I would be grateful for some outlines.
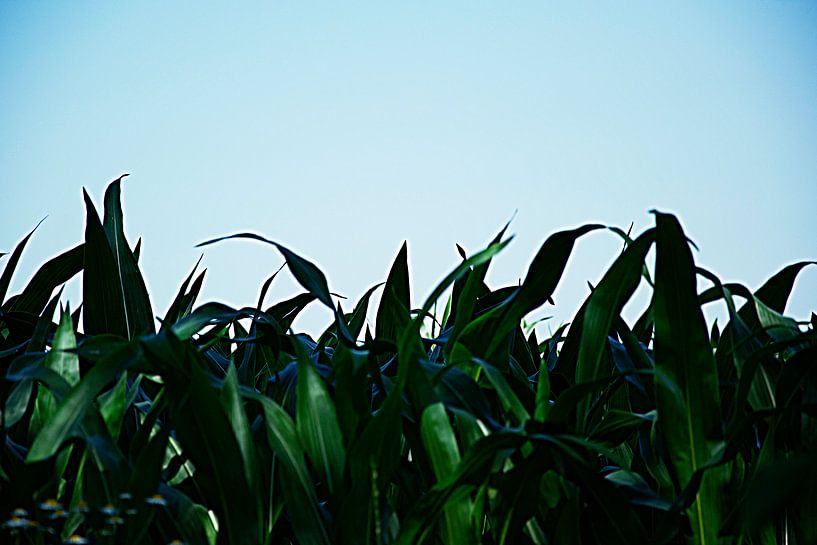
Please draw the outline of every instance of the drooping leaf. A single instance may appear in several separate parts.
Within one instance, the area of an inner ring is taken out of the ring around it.
[[[806,267],[810,265],[817,265],[816,261],[802,261],[790,265],[782,269],[770,278],[755,292],[755,296],[767,306],[771,309],[779,313],[783,313],[797,277],[800,272]]]
[[[497,312],[488,320],[481,322],[482,328],[474,327],[474,322],[463,331],[462,338],[464,343],[474,355],[493,361],[499,358],[498,349],[507,342],[509,333],[518,327],[523,317],[545,303],[552,295],[564,271],[576,240],[586,234],[603,227],[595,224],[580,227],[572,230],[559,232],[552,235],[544,242],[530,264],[524,280],[517,290],[507,298],[502,310]],[[490,334],[486,336],[486,330],[491,330]]]
[[[284,257],[295,279],[321,302],[335,313],[341,339],[348,344],[354,344],[354,340],[348,330],[345,320],[338,312],[332,300],[332,296],[325,276],[316,265],[298,255],[279,243],[253,233],[240,233],[206,241],[197,245],[199,247],[230,239],[242,238],[260,241],[274,246]]]

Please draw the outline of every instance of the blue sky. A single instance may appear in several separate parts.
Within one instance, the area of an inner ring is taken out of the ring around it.
[[[497,2],[328,3],[2,2],[0,13],[0,251],[7,251],[45,215],[49,216],[29,246],[13,287],[19,288],[42,260],[82,240],[84,216],[80,189],[85,185],[100,205],[105,184],[125,171],[131,173],[123,189],[129,238],[143,237],[142,265],[157,314],[162,314],[199,254],[196,242],[246,229],[274,238],[315,261],[329,276],[332,289],[355,300],[371,285],[382,280],[403,240],[408,240],[416,303],[458,260],[453,243],[477,251],[516,210],[511,230],[517,237],[488,274],[492,286],[516,283],[543,239],[557,230],[594,221],[642,230],[650,225],[652,207],[675,212],[700,248],[696,260],[725,279],[756,287],[784,264],[817,257],[817,6],[811,1],[572,3]],[[282,261],[270,247],[237,241],[204,249],[209,272],[203,296],[238,306],[254,304],[261,283]],[[621,247],[613,234],[597,233],[580,242],[557,294],[554,323],[568,319]],[[817,268],[803,272],[789,312],[804,319],[817,305]],[[316,307],[296,325],[315,332],[331,319]],[[270,295],[275,300],[299,291],[292,281],[279,277]]]

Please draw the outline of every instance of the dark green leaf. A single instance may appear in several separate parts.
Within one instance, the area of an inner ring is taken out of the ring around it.
[[[19,296],[15,298],[9,310],[37,314],[41,313],[54,289],[68,281],[82,270],[84,258],[84,244],[81,244],[51,259],[40,267]]]
[[[427,406],[422,413],[421,422],[421,434],[437,481],[444,480],[454,473],[460,461],[460,456],[455,434],[448,419],[444,405],[440,403],[434,403]],[[467,497],[449,501],[444,508],[444,513],[446,528],[446,537],[445,542],[450,545],[458,545],[475,543],[475,536],[470,524],[471,502]]]
[[[649,229],[630,245],[625,250],[616,260],[593,291],[588,301],[583,315],[581,343],[579,350],[576,371],[576,383],[589,382],[602,377],[603,373],[601,366],[604,356],[608,336],[611,332],[614,321],[618,318],[624,305],[632,296],[639,282],[646,255],[653,243],[654,231]],[[579,427],[580,431],[586,427],[590,401],[586,399],[580,405],[578,411]]]
[[[327,482],[330,492],[338,494],[343,487],[343,473],[346,455],[335,406],[324,383],[317,372],[304,346],[296,339],[293,344],[296,350],[298,375],[296,427],[298,435],[318,473]]]
[[[92,202],[87,192],[83,191],[86,207],[86,221],[84,263],[82,283],[83,287],[83,317],[84,333],[89,334],[109,333],[128,338],[129,325],[126,319],[122,287],[116,261],[105,232]]]
[[[111,383],[119,372],[136,363],[141,356],[139,351],[133,344],[127,344],[103,357],[85,377],[70,390],[64,399],[60,402],[54,415],[46,422],[34,441],[25,460],[30,463],[46,459],[56,454],[66,439],[78,433],[77,427],[94,403],[97,396],[107,384]]]
[[[330,539],[322,519],[314,488],[305,464],[304,449],[298,437],[295,426],[289,416],[283,409],[268,398],[258,395],[247,396],[261,405],[264,415],[268,440],[280,463],[284,497],[298,542],[305,545],[329,545]]]
[[[695,265],[686,238],[676,218],[669,214],[656,212],[655,356],[656,370],[661,374],[661,380],[655,380],[659,423],[669,451],[671,463],[682,485],[687,483],[695,472],[716,455],[722,440],[717,370],[702,312],[697,302]],[[721,481],[719,472],[712,471],[706,475],[693,505],[688,511],[692,525],[694,542],[702,544],[716,543],[722,518],[721,507]]]
[[[128,244],[124,234],[123,215],[120,196],[121,190],[121,181],[124,176],[110,183],[106,190],[104,201],[104,214],[103,227],[108,240],[116,267],[118,281],[123,303],[127,334],[127,338],[133,338],[138,335],[155,332],[155,328],[152,309],[146,287],[135,257]]]
[[[377,312],[375,328],[376,339],[390,341],[396,343],[401,332],[411,319],[408,311],[411,307],[407,253],[407,244],[404,242],[394,261],[387,278],[380,303]]]
[[[13,275],[22,253],[26,245],[30,238],[45,218],[42,219],[28,235],[25,236],[17,245],[13,251],[10,258],[7,261],[2,275],[0,275],[0,303],[5,302],[5,297]],[[47,301],[51,294],[45,295],[46,301]]]

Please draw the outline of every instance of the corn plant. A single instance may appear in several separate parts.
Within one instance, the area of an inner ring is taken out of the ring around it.
[[[193,268],[162,317],[154,312],[139,266],[140,250],[124,237],[120,178],[107,186],[101,218],[87,193],[84,241],[43,264],[20,293],[8,296],[10,281],[32,232],[7,256],[0,282],[1,431],[0,492],[3,543],[376,544],[753,544],[817,544],[817,317],[801,323],[784,314],[795,279],[810,262],[789,264],[756,290],[724,281],[695,263],[689,241],[674,215],[654,211],[655,225],[634,238],[620,229],[588,225],[551,234],[538,250],[520,284],[492,288],[484,281],[491,262],[511,240],[504,227],[484,249],[470,255],[460,248],[461,260],[418,309],[412,306],[406,245],[400,250],[385,281],[374,285],[352,308],[342,308],[319,268],[278,242],[253,234],[230,235],[204,245],[248,237],[279,253],[304,293],[268,306],[264,300],[277,271],[264,284],[256,305],[237,309],[218,303],[197,304],[205,273]],[[578,240],[590,236],[620,236],[625,246],[571,320],[545,339],[523,320],[549,303]],[[292,330],[295,317],[311,304],[327,306],[334,322],[317,337]],[[641,284],[651,291],[649,303],[636,321],[625,321],[621,311]],[[61,304],[63,284],[80,275],[83,301],[74,308]],[[707,327],[703,307],[724,304],[729,322]],[[379,305],[370,311],[370,298],[379,289]]]

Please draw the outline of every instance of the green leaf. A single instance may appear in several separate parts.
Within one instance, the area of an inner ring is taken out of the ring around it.
[[[433,305],[454,282],[465,275],[472,267],[476,267],[488,261],[505,248],[513,240],[512,236],[504,241],[489,244],[486,248],[464,260],[441,281],[432,291],[426,300],[418,315],[421,321],[429,311]]]
[[[505,378],[499,370],[485,361],[478,358],[473,358],[472,362],[478,366],[484,371],[487,378],[496,391],[504,409],[512,413],[520,425],[524,425],[530,419],[530,414],[509,385]]]
[[[181,340],[185,340],[200,332],[202,328],[207,326],[228,323],[240,317],[240,312],[224,304],[216,302],[210,302],[202,305],[192,312],[172,325],[171,330],[176,337]]]
[[[239,384],[235,365],[230,365],[227,370],[221,393],[221,401],[236,437],[241,454],[242,466],[251,489],[255,487],[258,471],[253,437],[249,422],[243,405],[243,401],[239,389]]]
[[[602,377],[604,373],[601,367],[605,352],[608,338],[612,329],[614,321],[618,318],[624,305],[632,296],[639,283],[645,258],[654,241],[654,230],[650,229],[629,245],[608,270],[590,296],[585,309],[582,322],[582,333],[576,369],[576,383],[589,382]],[[583,431],[587,425],[587,421],[591,400],[587,398],[580,403],[578,410],[578,421],[579,431]]]
[[[561,278],[577,239],[604,226],[592,224],[566,231],[558,232],[548,237],[532,260],[522,284],[504,303],[502,307],[497,307],[489,320],[483,315],[484,321],[475,321],[465,328],[461,337],[463,343],[468,347],[472,354],[496,363],[500,358],[500,347],[508,344],[508,334],[518,327],[523,317],[549,300]],[[482,327],[475,327],[478,322]]]
[[[800,332],[798,325],[793,319],[783,316],[779,313],[765,305],[757,296],[753,296],[752,302],[755,307],[759,323],[774,340],[779,341],[788,340],[797,336]]]
[[[466,493],[479,483],[482,483],[498,462],[502,462],[527,441],[526,436],[510,431],[501,431],[487,436],[477,441],[463,456],[455,471],[444,480],[438,483],[415,505],[401,523],[400,533],[395,543],[399,545],[407,545],[419,543],[427,532],[431,529],[435,520],[442,513],[443,507],[453,496]]]
[[[26,462],[31,463],[47,459],[56,454],[66,439],[79,434],[78,427],[88,411],[93,407],[97,396],[106,385],[113,381],[118,373],[137,362],[141,356],[137,348],[131,344],[125,344],[113,349],[94,366],[83,379],[74,386],[60,403],[55,413],[44,425],[36,437],[27,455]]]
[[[53,329],[53,317],[56,312],[57,306],[62,295],[63,289],[61,288],[47,304],[42,313],[36,321],[33,328],[30,333],[30,337],[28,343],[25,348],[25,352],[29,353],[43,351],[46,349],[48,337]]]
[[[3,303],[14,272],[25,247],[30,238],[45,218],[42,219],[28,235],[23,238],[17,245],[13,251],[9,259],[6,263],[3,273],[0,277],[0,303]],[[49,294],[45,296],[46,302],[51,295]]]
[[[612,409],[605,413],[596,426],[589,432],[589,437],[597,442],[614,445],[619,444],[626,439],[640,427],[648,425],[655,420],[655,414],[653,410],[646,414],[642,414]]]
[[[275,319],[280,325],[282,330],[286,330],[290,328],[295,318],[312,302],[317,298],[313,293],[301,293],[287,300],[278,303],[267,309],[265,312]]]
[[[11,390],[4,401],[3,410],[2,414],[3,418],[2,424],[5,429],[15,425],[24,417],[27,410],[33,389],[32,383],[28,380],[24,380],[15,385]]]
[[[201,247],[229,239],[247,239],[260,241],[276,247],[285,259],[293,275],[300,284],[319,299],[322,303],[330,308],[334,308],[326,277],[314,264],[296,254],[279,243],[253,233],[239,233],[213,239],[200,243],[195,247]]]
[[[327,483],[331,494],[338,494],[343,488],[343,473],[346,455],[341,431],[335,406],[322,379],[315,369],[308,353],[297,337],[293,342],[297,355],[297,367],[298,373],[296,427],[298,435],[317,471]]]
[[[697,272],[713,282],[714,286],[700,295],[698,300],[701,304],[722,298],[726,304],[729,317],[729,321],[721,334],[716,346],[715,356],[719,371],[719,380],[722,382],[734,380],[733,376],[736,371],[740,381],[746,382],[751,370],[745,370],[745,361],[763,347],[766,333],[758,331],[752,333],[744,320],[744,316],[758,324],[756,305],[745,305],[741,312],[736,311],[732,295],[733,292],[762,305],[756,297],[744,286],[737,284],[724,285],[716,275],[698,267]],[[766,369],[760,366],[754,374],[749,395],[749,401],[753,409],[773,408],[775,404],[773,387]],[[743,414],[742,404],[738,403],[734,406],[740,410],[734,412],[733,419]],[[733,405],[727,389],[725,399],[721,400],[725,406]]]
[[[45,307],[52,292],[59,286],[71,279],[82,270],[84,258],[84,244],[80,244],[48,261],[40,267],[19,296],[15,297],[8,310],[13,311],[26,312],[32,314],[40,314]]]
[[[216,539],[208,539],[215,531],[207,511],[202,505],[194,503],[189,497],[175,488],[162,485],[159,491],[168,501],[168,509],[174,521],[174,526],[180,533],[184,543],[192,545],[212,545]]]
[[[344,319],[333,303],[327,280],[319,268],[309,261],[301,257],[282,245],[259,235],[251,233],[239,233],[210,240],[196,245],[200,247],[229,239],[240,238],[260,241],[274,246],[284,257],[293,275],[298,282],[326,306],[330,308],[335,314],[341,339],[348,344],[354,344],[354,340],[349,332]]]
[[[165,314],[165,317],[162,321],[162,327],[163,329],[176,323],[179,319],[183,317],[187,310],[185,303],[187,294],[188,287],[203,257],[203,253],[197,261],[189,274],[183,282],[170,306]]]
[[[54,394],[58,401],[65,397],[71,388],[64,378],[51,369],[48,368],[43,365],[44,359],[44,354],[24,354],[13,361],[9,368],[5,378],[12,382],[22,382],[29,379],[41,382]]]
[[[630,470],[623,469],[619,469],[605,475],[604,479],[618,487],[625,489],[631,497],[631,504],[646,506],[665,511],[669,511],[672,507],[671,503],[661,498],[652,490],[644,479],[641,474]]]
[[[370,298],[374,291],[383,284],[382,283],[378,283],[367,290],[355,306],[349,318],[349,331],[353,338],[357,339],[360,334],[366,318]]]
[[[448,418],[444,405],[438,402],[428,405],[423,411],[421,419],[421,435],[437,481],[444,480],[454,473],[460,461],[460,455],[455,435]],[[471,503],[469,498],[465,497],[449,501],[444,508],[444,515],[446,526],[446,535],[445,544],[450,545],[460,545],[476,543],[475,534],[471,527],[470,520]]]
[[[106,235],[95,208],[88,194],[83,190],[86,207],[86,222],[84,264],[82,281],[83,287],[83,325],[85,334],[109,333],[128,338],[129,334],[129,325],[126,320],[124,302],[117,264]]]
[[[404,405],[404,380],[398,379],[379,408],[369,421],[358,438],[349,446],[348,457],[352,487],[340,511],[339,523],[342,543],[368,543],[371,532],[371,524],[374,518],[375,530],[379,525],[379,517],[381,486],[388,481],[399,461],[402,436],[401,411]],[[411,329],[406,328],[404,335]],[[402,359],[403,351],[399,351]]]
[[[166,332],[141,339],[141,343],[148,361],[154,365],[161,375],[173,404],[172,411],[172,423],[176,430],[178,440],[195,467],[196,483],[216,514],[220,525],[218,543],[256,543],[260,541],[261,523],[259,518],[260,498],[254,494],[247,480],[243,464],[230,462],[242,459],[241,451],[230,421],[220,402],[217,391],[202,368],[204,363],[197,351],[187,343],[182,343],[171,334]]]
[[[717,370],[703,315],[697,301],[695,265],[686,238],[677,219],[669,214],[656,212],[655,325],[655,357],[656,369],[661,379],[655,381],[659,424],[666,442],[671,464],[682,486],[689,482],[695,472],[716,455],[722,439]],[[720,471],[710,471],[704,477],[700,490],[688,512],[692,524],[693,542],[703,545],[717,543],[722,520]]]
[[[76,341],[73,329],[73,324],[70,313],[70,309],[66,308],[61,315],[60,322],[53,339],[51,349],[46,355],[44,363],[45,367],[53,370],[66,381],[68,385],[75,386],[80,379],[79,359],[75,351],[76,347]],[[35,414],[32,418],[32,427],[31,432],[37,433],[42,428],[42,424],[50,420],[56,410],[57,404],[52,392],[41,387],[38,391],[35,407]]]
[[[123,304],[127,338],[133,338],[138,335],[155,332],[153,313],[145,284],[136,259],[125,238],[123,224],[123,215],[120,194],[122,177],[110,183],[105,193],[103,227],[109,243],[116,267],[118,283]]]
[[[281,407],[268,398],[257,394],[244,394],[249,398],[259,403],[263,411],[269,444],[279,461],[284,498],[298,542],[304,545],[327,545],[331,542],[323,521],[313,485],[306,466],[303,447],[291,418]]]
[[[116,385],[110,390],[100,395],[98,401],[101,414],[109,432],[114,440],[118,439],[120,432],[124,415],[127,408],[126,405],[127,373],[122,373]]]
[[[396,343],[402,330],[411,319],[408,311],[411,307],[407,252],[407,244],[404,242],[394,261],[387,278],[380,303],[377,311],[375,329],[376,339],[390,341]]]
[[[80,379],[79,359],[77,355],[74,351],[77,346],[73,328],[73,323],[71,318],[70,307],[68,307],[61,314],[59,325],[54,335],[52,343],[52,348],[46,356],[45,365],[55,371],[61,376],[72,386],[76,385]]]
[[[484,280],[491,262],[489,258],[468,272],[465,277],[465,284],[460,292],[455,287],[450,304],[454,299],[454,293],[456,293],[456,305],[454,309],[453,325],[449,339],[445,346],[444,351],[448,360],[459,336],[468,323],[472,320],[478,297],[485,289]],[[499,244],[510,224],[510,220],[492,240],[491,244]],[[442,323],[447,324],[448,319],[444,319]],[[463,252],[462,259],[467,260]]]
[[[512,315],[520,315],[519,319],[529,312],[541,306],[550,299],[563,273],[575,242],[584,235],[604,227],[597,224],[590,224],[571,230],[559,232],[549,237],[542,245],[530,264],[519,293],[515,300]]]
[[[795,281],[798,275],[806,266],[813,265],[817,265],[816,261],[802,261],[785,267],[770,278],[755,292],[755,296],[767,306],[771,309],[779,313],[783,313],[792,290]]]
[[[132,251],[134,258],[137,263],[138,264],[141,253],[142,241],[142,237],[138,238],[136,244],[133,249]]]

